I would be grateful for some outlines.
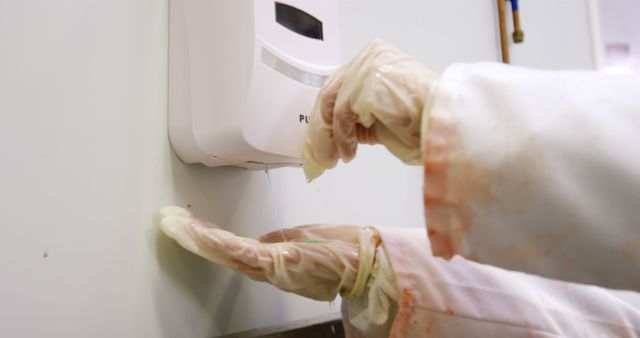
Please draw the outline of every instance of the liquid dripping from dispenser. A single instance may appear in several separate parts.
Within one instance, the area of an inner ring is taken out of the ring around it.
[[[273,189],[270,176],[269,169],[267,164],[264,165],[265,169],[265,174],[268,188],[271,198],[271,203],[273,211],[276,217],[276,219],[279,225],[282,236],[282,240],[285,242],[287,241],[285,234],[283,223],[280,215],[277,203]]]

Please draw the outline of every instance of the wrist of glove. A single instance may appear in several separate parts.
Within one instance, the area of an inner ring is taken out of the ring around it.
[[[310,123],[305,138],[303,154],[303,165],[306,177],[311,180],[321,175],[323,171],[335,167],[339,158],[348,163],[355,156],[358,143],[371,144],[382,144],[394,155],[407,164],[421,164],[421,125],[426,97],[438,78],[438,74],[424,67],[418,60],[379,40],[374,40],[353,59],[335,72],[327,81],[319,93],[313,109]]]
[[[369,278],[363,296],[348,300],[342,303],[342,313],[345,332],[347,337],[385,338],[389,336],[398,308],[398,297],[397,288],[395,282],[395,276],[392,269],[383,246],[378,246],[376,250],[376,258]]]
[[[380,240],[372,229],[349,225],[309,225],[275,231],[255,239],[240,237],[197,218],[188,210],[175,206],[163,208],[160,212],[162,231],[191,252],[215,263],[245,274],[255,280],[268,282],[282,290],[294,293],[308,298],[324,301],[332,300],[339,294],[347,299],[359,297],[363,294],[374,264],[376,249]]]

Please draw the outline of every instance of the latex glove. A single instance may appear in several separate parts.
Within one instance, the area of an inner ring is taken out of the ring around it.
[[[390,333],[394,318],[396,317],[398,305],[397,287],[395,283],[395,275],[387,258],[385,248],[381,245],[376,248],[375,261],[363,296],[342,302],[342,311],[345,333],[346,337],[353,338],[363,337],[372,338],[383,338],[390,337]]]
[[[336,71],[327,81],[317,97],[312,113],[311,120],[305,136],[303,155],[303,165],[306,178],[311,180],[319,176],[327,169],[334,168],[339,158],[348,163],[355,156],[358,143],[375,144],[382,144],[394,155],[407,164],[422,164],[420,147],[421,135],[421,121],[427,95],[438,78],[438,74],[424,67],[418,60],[379,40],[374,40],[363,49],[356,57]]]
[[[376,247],[379,239],[373,230],[352,225],[310,225],[276,231],[263,236],[258,240],[236,236],[232,233],[221,229],[210,223],[198,219],[189,211],[179,207],[171,206],[163,208],[160,212],[162,229],[165,234],[174,239],[186,249],[215,263],[243,273],[255,280],[266,281],[283,290],[317,300],[333,300],[339,292],[343,297],[350,298],[361,296],[372,269]],[[283,236],[288,240],[283,242]]]

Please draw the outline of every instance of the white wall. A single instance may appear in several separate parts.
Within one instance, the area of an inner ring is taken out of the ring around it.
[[[253,236],[279,227],[272,207],[275,202],[286,226],[318,222],[422,226],[421,168],[404,166],[379,148],[364,147],[359,158],[307,185],[299,169],[279,169],[271,172],[276,200],[270,199],[264,173],[232,168],[209,168],[183,165],[173,154],[166,135],[167,5],[164,0],[0,0],[0,205],[0,337],[208,337],[337,311],[338,305],[304,300],[216,267],[187,253],[159,233],[152,213],[166,204],[190,205],[197,213],[239,234]],[[453,61],[496,60],[494,1],[388,1],[342,0],[340,6],[343,58],[348,59],[372,37],[379,36],[420,57],[428,66],[440,70]],[[543,19],[531,17],[525,23]]]
[[[442,70],[448,65],[454,62],[497,61],[500,56],[496,0],[461,1],[409,0],[386,1],[382,0],[341,0],[341,26],[345,56],[353,55],[365,42],[374,37],[379,37],[392,42],[402,49],[418,57],[433,69]],[[515,44],[511,41],[512,21],[509,2],[506,2],[510,51],[512,64],[545,69],[595,69],[599,61],[595,52],[600,48],[597,21],[598,16],[596,0],[519,0],[522,25],[525,35],[525,43]]]
[[[516,44],[510,41],[512,63],[517,65],[547,69],[596,69],[601,62],[600,57],[601,48],[598,21],[598,15],[597,0],[520,0],[520,14],[525,37],[524,43]],[[508,11],[509,38],[511,39],[512,25],[512,20]],[[511,9],[508,1],[507,8]]]

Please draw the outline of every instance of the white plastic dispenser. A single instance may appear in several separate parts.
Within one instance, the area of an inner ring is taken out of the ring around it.
[[[236,165],[251,168],[264,168],[265,166],[300,165],[304,134],[315,99],[326,78],[336,69],[340,62],[337,20],[337,0],[281,1],[259,0],[170,0],[169,109],[169,132],[172,145],[181,160],[187,163],[202,163],[208,166]]]

